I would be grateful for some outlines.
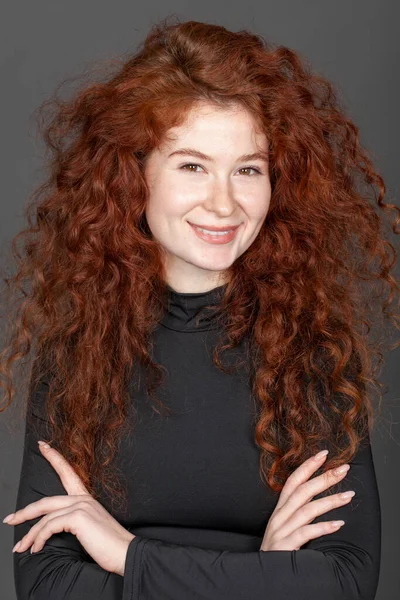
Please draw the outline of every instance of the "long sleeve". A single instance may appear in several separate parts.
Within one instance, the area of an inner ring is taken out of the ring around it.
[[[210,298],[212,291],[204,294],[176,294],[162,326],[155,331],[154,360],[167,368],[168,377],[160,392],[173,415],[165,419],[149,402],[140,372],[132,383],[132,425],[121,441],[116,465],[127,477],[129,504],[124,523],[135,536],[127,549],[124,577],[106,572],[95,563],[72,534],[64,532],[51,537],[40,552],[31,556],[29,551],[14,554],[15,580],[18,600],[81,600],[195,600],[321,600],[374,600],[379,578],[381,547],[381,511],[370,440],[359,449],[344,480],[319,496],[353,488],[357,494],[350,503],[319,516],[315,521],[344,520],[346,525],[335,532],[310,541],[297,551],[259,551],[266,525],[277,503],[276,495],[261,483],[259,472],[259,449],[254,442],[254,400],[249,388],[246,372],[239,371],[229,377],[212,365],[211,352],[219,331],[210,329],[207,320],[199,333],[191,324],[198,308]],[[33,415],[27,423],[22,467],[16,510],[42,497],[66,493],[56,473],[39,451],[36,440],[48,437],[46,417],[42,409],[47,385],[43,382],[31,396]],[[36,521],[29,521],[15,527],[15,542],[19,541]]]
[[[52,535],[39,552],[30,555],[30,549],[20,553],[13,553],[15,587],[17,600],[76,600],[80,599],[117,600],[122,599],[123,577],[102,569],[85,551],[75,536],[67,532]],[[38,439],[47,439],[47,422],[35,413],[31,413],[31,418],[26,420],[23,457],[15,511],[46,496],[64,495],[66,492],[56,472],[41,454],[37,443]],[[39,517],[14,526],[14,543],[20,540],[42,517]],[[47,384],[43,380],[37,387],[34,395],[30,399],[30,405],[41,407]]]
[[[378,584],[381,554],[381,520],[380,501],[369,437],[350,463],[351,467],[340,488],[331,488],[336,492],[354,488],[356,494],[349,504],[332,510],[317,518],[313,522],[343,519],[345,524],[339,531],[312,540],[297,551],[274,551],[234,552],[226,550],[214,550],[185,545],[167,543],[160,540],[136,536],[128,548],[124,577],[123,600],[217,600],[225,598],[232,600],[352,600],[374,600]],[[326,491],[314,498],[325,496]]]

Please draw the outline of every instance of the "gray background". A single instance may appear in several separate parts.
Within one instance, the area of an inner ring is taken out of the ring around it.
[[[195,20],[218,24],[233,30],[250,29],[272,42],[288,46],[310,60],[314,68],[333,82],[344,100],[348,113],[361,131],[361,141],[370,151],[388,187],[386,201],[399,205],[398,181],[395,177],[395,165],[398,160],[399,108],[399,4],[397,0],[297,0],[230,2],[142,2],[87,0],[63,2],[57,0],[15,1],[3,4],[0,22],[1,99],[2,193],[0,203],[0,236],[1,252],[4,257],[11,239],[24,225],[23,212],[28,195],[42,181],[41,162],[43,151],[40,140],[35,139],[35,128],[32,113],[52,92],[61,80],[81,73],[94,62],[136,50],[151,25],[161,18],[174,14],[183,20]],[[382,508],[382,563],[377,600],[394,600],[400,598],[399,523],[399,501],[400,415],[398,366],[400,353],[398,349],[387,354],[381,376],[387,390],[383,397],[383,409],[372,439],[373,450]],[[15,599],[12,556],[13,527],[1,523],[5,515],[14,510],[23,448],[23,426],[10,430],[11,409],[0,414],[0,485],[0,536],[2,599]],[[398,236],[394,242],[398,250]]]

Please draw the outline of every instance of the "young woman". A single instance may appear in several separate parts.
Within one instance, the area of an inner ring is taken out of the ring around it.
[[[372,360],[377,347],[368,342],[363,325],[370,326],[369,301],[377,286],[384,284],[391,295],[382,314],[391,319],[388,307],[398,287],[391,274],[394,250],[381,231],[382,218],[397,208],[383,202],[386,186],[359,142],[358,129],[345,115],[329,82],[316,74],[289,48],[272,46],[253,33],[192,21],[154,25],[141,48],[105,80],[80,89],[70,101],[55,100],[56,113],[47,124],[45,139],[54,153],[49,179],[35,199],[36,225],[31,218],[19,271],[10,282],[22,290],[23,280],[32,283],[19,306],[7,360],[3,351],[2,372],[9,376],[10,365],[33,349],[22,468],[14,517],[8,521],[15,531],[14,573],[18,599],[183,600],[373,599],[378,585],[381,545],[380,503],[370,441],[374,411],[367,383],[374,383]]]

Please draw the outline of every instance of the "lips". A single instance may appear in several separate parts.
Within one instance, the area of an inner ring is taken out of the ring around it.
[[[193,224],[189,223],[198,238],[202,239],[203,241],[216,245],[221,245],[230,243],[236,237],[239,226],[234,227],[229,230],[215,231],[208,231],[210,232],[203,231],[197,226]]]
[[[210,231],[222,232],[223,231],[231,231],[238,228],[241,224],[235,225],[218,227],[214,226],[209,226],[200,224],[196,224],[189,222],[192,225],[196,227]]]

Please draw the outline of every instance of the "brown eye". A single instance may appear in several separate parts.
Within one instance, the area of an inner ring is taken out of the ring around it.
[[[189,172],[195,173],[199,171],[195,171],[197,170],[186,168],[189,167],[201,167],[200,165],[192,163],[186,163],[179,168],[182,170],[186,170]],[[246,168],[242,168],[238,171],[254,171],[256,175],[257,174],[261,174],[260,170],[254,167],[244,167]]]
[[[191,163],[187,163],[187,164],[181,166],[180,169],[187,170],[189,171],[187,172],[193,172],[193,173],[197,172],[197,171],[189,169],[185,169],[185,167],[192,167],[192,166],[196,167],[201,166],[196,164]]]
[[[249,171],[250,170],[255,171],[255,173],[260,174],[262,173],[257,169],[252,167],[244,167],[246,168],[241,168],[240,171],[247,171],[245,170]]]

